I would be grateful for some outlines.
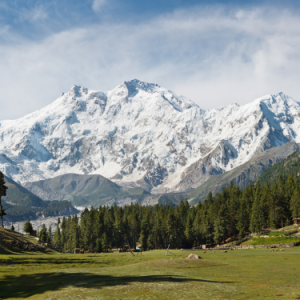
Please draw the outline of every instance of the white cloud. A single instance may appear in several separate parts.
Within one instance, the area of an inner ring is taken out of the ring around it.
[[[21,21],[25,21],[24,20],[32,22],[36,22],[44,20],[48,18],[48,15],[46,10],[44,6],[38,5],[40,6],[35,6],[31,9],[23,9],[19,11],[19,17]]]
[[[230,15],[219,9],[194,10],[183,10],[135,25],[127,23],[119,24],[103,24],[87,28],[75,29],[55,34],[40,42],[20,41],[11,45],[0,45],[1,66],[0,73],[1,90],[0,95],[0,119],[15,118],[23,115],[54,101],[62,91],[67,92],[73,83],[80,84],[92,89],[110,90],[125,80],[136,78],[156,83],[188,97],[205,109],[225,105],[234,102],[243,104],[263,95],[282,91],[300,101],[299,71],[300,65],[300,19],[290,11],[282,11],[258,9],[233,11]]]
[[[107,4],[107,0],[94,0],[92,6],[93,10],[96,12],[100,12],[105,5]]]

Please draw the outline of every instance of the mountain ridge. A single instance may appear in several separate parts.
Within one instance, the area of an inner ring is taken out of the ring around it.
[[[58,200],[66,200],[71,201],[75,205],[105,205],[110,201],[114,202],[116,200],[125,199],[129,198],[133,202],[137,201],[142,195],[149,194],[140,188],[131,188],[121,187],[108,179],[100,175],[65,174],[56,177],[26,184],[25,187],[31,192],[38,196],[45,201]]]
[[[138,186],[157,194],[182,191],[197,187],[215,175],[224,173],[241,165],[267,149],[282,145],[290,141],[300,143],[300,138],[297,134],[300,128],[300,104],[282,93],[261,97],[248,104],[241,106],[234,104],[219,108],[205,111],[191,101],[155,84],[146,83],[138,80],[130,80],[107,92],[96,91],[74,85],[68,93],[62,95],[48,106],[17,120],[0,122],[0,171],[23,185],[27,183],[55,177],[69,173],[96,175],[102,175],[118,184]]]

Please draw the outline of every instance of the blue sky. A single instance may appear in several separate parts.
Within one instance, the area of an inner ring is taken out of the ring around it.
[[[67,92],[73,83],[83,85],[90,89],[109,90],[126,80],[137,78],[145,81],[154,82],[188,97],[204,109],[227,105],[233,102],[244,104],[266,94],[283,92],[300,101],[299,73],[300,63],[300,34],[299,1],[225,1],[167,0],[163,1],[75,0],[46,1],[28,0],[1,0],[0,5],[0,103],[2,107],[0,111],[0,120],[16,118],[51,103],[63,92]]]

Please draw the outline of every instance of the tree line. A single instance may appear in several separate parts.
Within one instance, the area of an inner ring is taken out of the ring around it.
[[[138,243],[144,250],[167,248],[169,244],[173,248],[189,248],[203,244],[213,245],[223,243],[228,237],[235,237],[241,239],[249,232],[259,232],[264,228],[278,228],[291,224],[294,217],[300,217],[300,186],[295,177],[291,175],[285,180],[282,176],[272,186],[268,182],[262,187],[259,182],[249,185],[242,190],[232,184],[214,196],[210,192],[204,202],[191,207],[187,201],[181,201],[179,205],[175,207],[168,205],[143,206],[139,204],[132,204],[124,207],[112,206],[101,206],[97,208],[85,209],[81,214],[80,220],[76,215],[63,218],[59,223],[53,236],[52,244],[64,251],[72,251],[76,248],[82,248],[91,252],[102,252],[114,247],[121,248],[128,243],[133,250]]]

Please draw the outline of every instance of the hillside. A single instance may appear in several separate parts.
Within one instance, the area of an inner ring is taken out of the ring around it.
[[[11,222],[37,219],[39,217],[43,217],[64,215],[75,214],[79,212],[69,201],[44,201],[39,197],[17,183],[10,178],[5,175],[5,180],[7,188],[7,197],[2,197],[2,202],[7,214],[4,218],[5,221]]]
[[[289,155],[298,157],[300,148],[299,144],[293,142],[289,142],[280,147],[276,147],[267,150],[256,156],[250,160],[246,163],[238,167],[231,171],[218,175],[216,175],[208,180],[202,185],[188,193],[189,198],[193,198],[190,204],[196,204],[200,201],[203,201],[207,196],[210,191],[215,195],[216,193],[220,193],[224,187],[229,187],[231,180],[234,185],[239,185],[240,188],[243,188],[250,183],[255,181],[264,172],[268,174],[273,173],[273,169],[282,164],[284,159]],[[300,168],[300,162],[299,165]]]
[[[39,243],[38,242],[34,237],[29,236],[20,234],[20,233],[6,229],[0,227],[0,254],[12,254],[16,253],[37,252],[49,253],[54,252],[54,251],[46,247]]]
[[[100,175],[65,174],[65,175],[60,176],[50,179],[29,183],[25,185],[26,188],[40,197],[44,200],[66,200],[71,201],[75,205],[103,205],[112,200],[117,199],[130,199],[134,202],[137,200],[142,200],[144,196],[150,194],[141,188],[130,188],[122,187]]]
[[[14,181],[10,178],[4,175],[5,181],[8,188],[6,197],[1,197],[4,201],[13,205],[19,205],[27,207],[45,207],[47,206],[43,200],[34,194],[29,191],[25,188]]]
[[[55,201],[44,201],[45,205],[44,207],[37,207],[17,205],[12,205],[4,201],[2,201],[3,206],[6,210],[7,215],[4,216],[4,220],[8,222],[15,222],[20,221],[35,220],[39,218],[39,217],[43,217],[71,215],[79,213],[79,211],[68,201],[59,201],[53,200]]]
[[[290,155],[285,159],[271,167],[266,170],[259,178],[259,182],[263,185],[268,181],[271,185],[272,184],[278,180],[280,176],[282,176],[286,179],[291,175],[292,175],[299,179],[300,173],[300,153],[299,151]]]

